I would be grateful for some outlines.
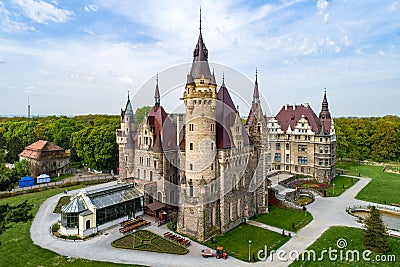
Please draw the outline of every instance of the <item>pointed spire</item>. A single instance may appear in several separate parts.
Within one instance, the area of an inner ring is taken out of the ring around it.
[[[253,103],[255,104],[259,103],[259,97],[258,80],[258,72],[256,67],[255,82],[253,94]]]
[[[329,107],[326,94],[326,87],[324,90],[324,95],[322,105],[321,111],[319,115],[319,118],[322,119],[331,119],[331,115],[329,109]]]
[[[216,79],[215,78],[214,67],[213,70],[211,77],[210,84],[215,84],[216,86]]]
[[[158,107],[160,106],[160,95],[158,81],[158,74],[157,72],[156,79],[156,85],[154,97],[155,101],[155,106]]]
[[[225,80],[224,73],[223,71],[222,84],[221,86],[223,87],[227,87],[225,85]]]
[[[198,40],[195,48],[193,52],[193,61],[191,69],[191,74],[194,79],[199,79],[203,74],[205,78],[210,79],[211,77],[211,72],[208,63],[208,51],[204,43],[202,35],[201,16],[201,10],[200,8],[199,35]]]

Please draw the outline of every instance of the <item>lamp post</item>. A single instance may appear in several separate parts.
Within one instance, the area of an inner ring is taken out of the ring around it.
[[[251,245],[252,241],[250,239],[249,241],[249,263],[251,260]]]
[[[334,188],[335,190],[335,184],[333,184],[333,196],[335,193]]]

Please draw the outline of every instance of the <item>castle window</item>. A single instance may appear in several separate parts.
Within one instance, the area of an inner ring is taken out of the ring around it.
[[[148,145],[148,137],[145,137],[145,145]]]
[[[276,143],[275,146],[275,147],[276,150],[280,150],[281,148],[281,147],[280,143]]]
[[[193,197],[194,193],[194,190],[192,185],[189,186],[189,191],[190,197]]]
[[[200,84],[204,84],[204,80],[200,80]]]
[[[320,147],[319,150],[320,153],[323,153],[323,147]]]
[[[329,159],[325,159],[325,166],[328,166],[329,164]]]
[[[261,133],[261,123],[258,123],[257,130],[258,133]]]
[[[216,125],[212,124],[210,125],[210,129],[213,133],[214,132],[215,126]]]
[[[290,158],[288,153],[287,155],[286,153],[286,163],[289,163]]]
[[[195,106],[197,103],[197,101],[196,100],[193,101],[194,103]]]
[[[304,167],[301,167],[301,172],[304,173]]]
[[[301,152],[306,152],[307,150],[307,146],[305,145],[298,145],[298,151]]]
[[[214,144],[215,143],[211,142],[211,150],[214,150]]]
[[[212,163],[211,163],[211,170],[215,169],[214,168],[214,164]]]
[[[286,143],[286,150],[289,150],[290,146],[289,143]]]
[[[189,166],[191,171],[192,169],[193,171],[193,164],[191,164]]]
[[[140,177],[140,169],[137,169],[137,175],[139,179]]]
[[[150,171],[150,181],[153,181],[153,173],[154,172]]]
[[[190,150],[193,150],[193,143],[189,143],[189,146]]]
[[[146,179],[146,170],[144,170],[143,173],[143,178]]]
[[[305,157],[299,156],[298,159],[298,163],[301,164],[307,164],[307,157]]]
[[[216,208],[217,207],[213,206],[211,216],[212,214],[211,219],[212,226],[215,226],[216,224]]]
[[[157,161],[154,160],[154,169],[158,168],[157,167]]]
[[[295,140],[300,140],[300,135],[295,135]]]
[[[281,154],[279,153],[275,153],[275,162],[280,162],[281,160]]]
[[[189,131],[194,131],[194,125],[193,124],[189,124]]]
[[[319,159],[319,166],[323,166],[323,160],[321,159]]]
[[[241,214],[241,201],[239,197],[237,204],[237,214],[239,218]]]
[[[295,172],[298,172],[298,168],[299,167],[295,166]]]
[[[323,140],[323,138],[320,138],[320,142],[324,141]]]
[[[290,166],[286,165],[286,171],[289,171],[289,167]]]
[[[147,158],[147,166],[150,166],[150,158]]]
[[[199,101],[199,105],[201,105],[202,101],[200,99]]]
[[[329,152],[329,148],[327,147],[325,147],[325,153],[328,153]]]

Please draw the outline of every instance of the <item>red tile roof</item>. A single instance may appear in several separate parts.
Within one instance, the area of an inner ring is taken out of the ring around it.
[[[38,140],[25,148],[25,150],[18,155],[21,157],[39,160],[39,159],[60,158],[67,158],[70,156],[69,155],[65,153],[64,149],[48,141],[42,140]]]
[[[177,137],[176,130],[164,109],[162,106],[156,107],[158,106],[153,106],[147,118],[147,121],[152,130],[154,134],[154,140],[157,140],[157,135],[161,135],[160,139],[162,146],[163,150],[176,149],[176,141]]]
[[[281,109],[276,116],[276,118],[283,131],[287,131],[289,124],[292,130],[294,130],[297,123],[303,115],[308,121],[312,128],[315,133],[320,133],[321,129],[321,122],[310,106],[306,105],[295,105],[295,109],[292,105],[284,105]],[[330,130],[330,122],[329,124],[329,128],[325,128],[325,130]]]

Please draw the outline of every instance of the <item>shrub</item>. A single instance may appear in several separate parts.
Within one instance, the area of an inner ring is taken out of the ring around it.
[[[59,223],[57,223],[53,225],[52,228],[52,232],[57,232],[60,228],[60,227]]]
[[[177,218],[173,218],[169,223],[168,221],[167,228],[172,231],[176,231],[177,229]]]

